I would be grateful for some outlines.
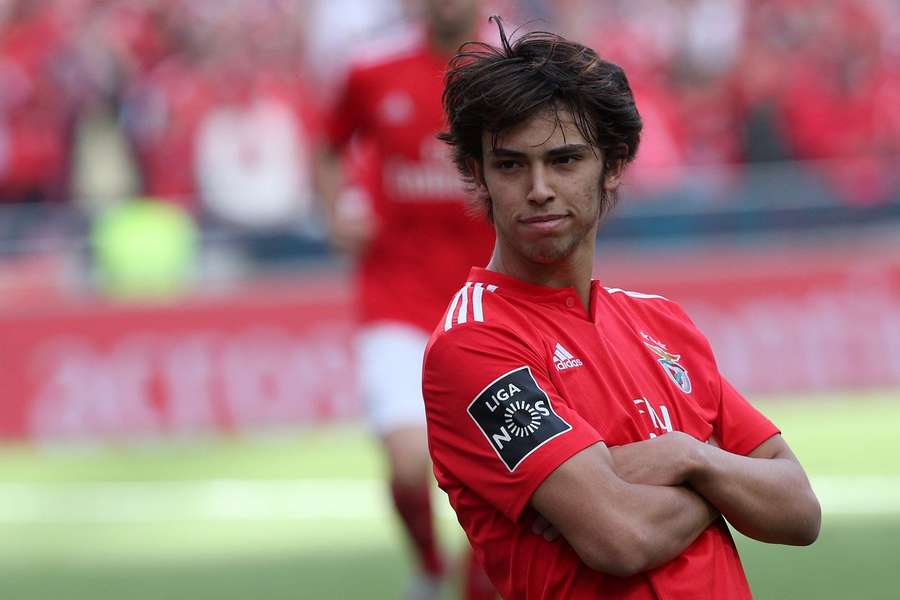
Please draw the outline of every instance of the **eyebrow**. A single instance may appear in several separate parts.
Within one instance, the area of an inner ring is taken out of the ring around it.
[[[567,144],[562,146],[556,147],[549,150],[545,153],[546,156],[553,157],[578,153],[589,152],[590,146],[583,144]],[[491,156],[501,158],[522,158],[526,156],[526,153],[519,151],[500,147],[491,149]]]

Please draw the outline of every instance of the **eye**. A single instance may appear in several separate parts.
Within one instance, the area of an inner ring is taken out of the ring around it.
[[[555,164],[564,166],[571,165],[581,160],[581,156],[575,154],[570,155],[563,155],[555,158],[553,162]]]
[[[500,160],[495,162],[495,166],[498,170],[505,171],[512,170],[520,166],[520,162],[516,160],[510,160]]]

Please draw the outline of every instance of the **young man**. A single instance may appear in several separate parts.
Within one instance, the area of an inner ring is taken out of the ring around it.
[[[591,278],[599,220],[613,202],[624,167],[635,157],[642,125],[624,72],[586,47],[547,33],[527,34],[511,44],[501,29],[501,48],[471,43],[451,63],[444,100],[450,130],[441,137],[453,147],[458,165],[495,226],[496,244],[487,268],[473,268],[431,338],[425,357],[423,384],[430,449],[436,475],[484,567],[504,598],[744,599],[752,597],[725,519],[744,534],[766,542],[804,545],[816,540],[821,511],[803,470],[776,427],[733,389],[718,371],[710,346],[681,309],[664,297],[603,287]]]
[[[381,40],[353,65],[333,112],[328,139],[319,161],[320,188],[327,204],[333,245],[357,256],[357,302],[361,325],[357,344],[362,394],[371,426],[386,452],[393,503],[410,537],[420,571],[408,597],[434,598],[445,569],[433,532],[430,493],[432,477],[426,442],[424,407],[421,395],[421,363],[430,330],[471,264],[488,260],[493,236],[490,226],[466,213],[466,195],[456,175],[447,147],[434,137],[444,126],[441,102],[445,65],[464,41],[474,37],[479,12],[476,0],[427,0],[423,26],[406,29],[390,39]],[[367,186],[374,204],[370,212],[358,211],[340,201],[342,153],[354,136],[370,151],[366,168],[373,181]],[[466,587],[468,599],[493,598],[495,594],[480,568],[473,562]]]

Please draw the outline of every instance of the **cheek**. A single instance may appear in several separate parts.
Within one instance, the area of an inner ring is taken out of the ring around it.
[[[519,195],[518,191],[513,182],[500,178],[494,178],[486,181],[486,185],[484,189],[487,197],[491,199],[495,214],[499,213],[502,214],[507,212],[517,204],[516,199]]]
[[[565,193],[565,197],[569,198],[571,203],[581,212],[585,214],[591,214],[599,210],[601,191],[598,182],[587,181],[583,181],[581,185],[573,185],[567,186]]]

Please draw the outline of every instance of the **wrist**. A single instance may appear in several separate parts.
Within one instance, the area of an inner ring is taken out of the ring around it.
[[[699,483],[708,478],[712,469],[713,461],[712,453],[718,449],[707,443],[691,438],[691,446],[690,450],[687,470],[685,479],[689,483],[695,486]]]

